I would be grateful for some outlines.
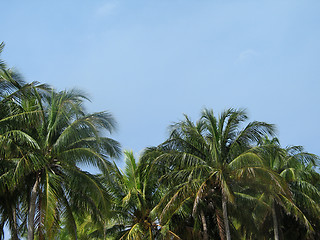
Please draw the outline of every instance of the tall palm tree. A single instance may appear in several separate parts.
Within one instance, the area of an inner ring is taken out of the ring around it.
[[[51,94],[42,94],[34,88],[33,98],[22,98],[19,104],[20,112],[5,119],[22,123],[17,125],[18,129],[11,129],[12,134],[6,138],[13,142],[20,153],[10,160],[16,164],[11,173],[15,183],[23,181],[29,186],[29,194],[26,199],[29,204],[26,208],[27,214],[28,239],[34,239],[35,224],[40,240],[45,236],[52,238],[57,231],[61,216],[67,218],[66,227],[73,229],[72,234],[73,238],[77,239],[76,227],[72,212],[72,205],[82,205],[82,210],[102,209],[107,207],[107,194],[97,180],[91,175],[79,168],[78,164],[82,163],[95,166],[105,171],[109,164],[108,157],[118,157],[120,153],[119,143],[110,138],[102,137],[101,132],[105,130],[112,132],[115,126],[114,120],[110,114],[105,112],[86,114],[83,109],[83,100],[87,98],[79,92],[73,90],[60,92],[51,91]],[[86,197],[87,202],[77,197],[81,195]],[[16,138],[18,131],[20,138]]]
[[[33,94],[35,88],[40,92],[49,88],[45,85],[34,82],[29,84],[25,83],[19,74],[9,69],[7,69],[3,61],[0,61],[0,180],[1,184],[0,195],[0,225],[3,226],[8,221],[12,239],[18,239],[18,231],[19,219],[21,216],[19,208],[19,202],[21,199],[21,193],[25,190],[24,186],[13,181],[12,175],[16,166],[16,159],[20,157],[19,145],[28,145],[32,144],[29,140],[28,135],[24,132],[25,124],[29,115],[35,114],[35,112],[31,113],[22,112],[21,102],[25,99],[30,98]],[[3,42],[0,46],[0,54],[4,46]]]
[[[108,157],[118,157],[120,153],[120,145],[113,139],[101,136],[101,131],[106,130],[110,132],[114,130],[115,124],[114,120],[110,114],[106,112],[101,112],[90,114],[85,113],[82,106],[84,95],[75,91],[64,91],[59,93],[52,92],[52,95],[47,98],[43,104],[39,106],[42,114],[41,121],[38,128],[34,130],[34,135],[39,147],[36,151],[29,152],[32,154],[37,153],[37,171],[33,171],[32,175],[34,183],[31,194],[28,221],[28,225],[29,239],[31,239],[32,225],[36,200],[36,195],[38,199],[38,213],[40,221],[38,227],[39,234],[45,229],[47,237],[58,222],[59,211],[63,210],[64,216],[71,221],[67,221],[71,228],[76,226],[69,208],[71,207],[71,202],[76,198],[77,205],[81,205],[85,209],[89,211],[108,208],[107,196],[101,185],[89,174],[81,170],[77,165],[82,163],[98,167],[101,171],[105,172],[109,164]],[[86,196],[87,202],[79,199],[79,195]],[[97,206],[93,208],[90,200],[91,198]],[[80,185],[83,190],[80,192]],[[45,226],[41,229],[42,224]],[[76,239],[76,232],[74,236]]]
[[[159,165],[167,166],[168,172],[161,180],[168,182],[173,182],[172,190],[162,202],[164,209],[162,217],[176,211],[177,207],[180,207],[182,202],[193,197],[193,213],[195,213],[200,203],[205,201],[215,206],[216,212],[216,218],[219,228],[219,234],[221,238],[231,239],[231,233],[229,224],[228,207],[228,203],[235,203],[235,194],[233,190],[236,186],[241,186],[245,181],[245,184],[263,179],[266,184],[272,184],[276,182],[275,188],[279,191],[284,191],[280,182],[279,177],[269,170],[264,168],[261,159],[254,153],[250,151],[252,147],[260,141],[265,134],[274,134],[274,129],[273,125],[258,121],[251,122],[242,128],[244,121],[248,119],[244,110],[229,109],[223,112],[219,117],[215,117],[212,110],[205,109],[202,113],[200,120],[194,123],[186,116],[184,121],[180,121],[171,127],[171,134],[168,140],[157,148],[165,152],[156,159]],[[201,216],[203,228],[203,238],[208,240],[208,230],[204,228],[207,224]]]
[[[40,240],[45,234],[49,237],[57,231],[60,215],[68,220],[66,226],[73,230],[72,234],[76,239],[75,225],[71,210],[81,204],[81,209],[93,214],[93,209],[102,209],[106,207],[106,193],[96,178],[78,168],[78,164],[83,163],[96,166],[104,172],[107,167],[109,157],[117,157],[120,153],[120,148],[118,142],[102,136],[102,132],[106,131],[113,132],[115,125],[115,121],[109,113],[105,112],[86,114],[83,107],[83,101],[87,99],[82,93],[74,91],[65,91],[57,93],[46,86],[34,82],[29,84],[25,83],[18,74],[6,68],[4,62],[0,60],[0,161],[1,173],[0,180],[1,184],[0,201],[2,211],[0,224],[3,225],[8,219],[13,238],[17,240],[17,211],[12,211],[18,207],[21,213],[25,213],[20,222],[25,226],[28,220],[28,239],[33,239],[35,222],[37,226],[37,230]],[[0,54],[3,48],[5,44],[0,44]],[[16,189],[22,185],[24,189]],[[5,204],[11,203],[10,208]]]

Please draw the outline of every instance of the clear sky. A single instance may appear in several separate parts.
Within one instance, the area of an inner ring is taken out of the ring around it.
[[[182,113],[189,114],[194,121],[198,118],[203,107],[212,108],[217,114],[228,107],[247,108],[251,120],[258,120],[276,124],[282,145],[302,145],[309,151],[319,155],[320,79],[320,0],[161,0],[104,0],[83,1],[79,0],[41,1],[22,1],[15,0],[1,2],[0,26],[1,30],[0,41],[4,41],[6,45],[2,58],[21,72],[27,81],[38,81],[50,84],[60,90],[74,87],[87,91],[92,101],[87,107],[88,111],[110,110],[118,122],[118,132],[112,136],[121,143],[124,149],[131,149],[138,154],[144,147],[157,145],[166,139],[168,124],[182,119]]]
[[[89,111],[110,110],[118,122],[118,133],[112,136],[119,140],[125,149],[132,149],[137,153],[147,146],[156,145],[166,138],[168,125],[182,118],[183,113],[190,115],[196,121],[203,107],[212,108],[217,114],[227,107],[247,108],[251,120],[259,120],[277,124],[280,138],[283,145],[294,144],[304,145],[308,150],[320,154],[318,146],[320,109],[319,105],[320,101],[320,1],[304,0],[274,0],[226,0],[194,1],[180,0],[92,1],[3,1],[2,6],[0,26],[2,30],[0,40],[7,44],[2,58],[21,72],[27,81],[36,81],[45,82],[61,90],[75,87],[86,91],[92,100],[87,106]]]

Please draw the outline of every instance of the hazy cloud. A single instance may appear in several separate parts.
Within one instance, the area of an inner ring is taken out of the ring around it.
[[[249,49],[242,51],[239,55],[236,61],[236,63],[241,63],[248,60],[253,58],[258,55],[258,52],[257,52],[252,49]]]

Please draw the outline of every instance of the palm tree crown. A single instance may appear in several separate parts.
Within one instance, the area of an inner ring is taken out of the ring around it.
[[[229,228],[229,219],[227,209],[227,203],[234,203],[235,195],[233,189],[241,183],[240,179],[249,178],[253,179],[253,175],[263,171],[265,180],[271,182],[274,178],[271,171],[265,171],[262,165],[262,161],[257,155],[250,151],[253,145],[260,141],[264,135],[274,133],[274,126],[263,122],[251,122],[242,128],[247,116],[244,110],[227,109],[217,119],[214,115],[212,110],[205,109],[202,113],[200,120],[194,123],[186,116],[184,121],[178,122],[171,127],[171,134],[169,138],[166,142],[158,147],[164,152],[156,161],[161,162],[168,167],[169,171],[162,179],[174,183],[173,191],[168,196],[168,201],[164,206],[163,217],[171,210],[175,209],[183,199],[193,197],[194,201],[193,206],[193,212],[196,213],[198,205],[202,201],[212,202],[216,207],[216,213],[217,221],[223,217],[224,224],[219,226],[219,235],[224,238],[224,233],[228,240],[232,238]],[[208,239],[208,229],[204,229],[204,238]],[[205,224],[205,218],[201,218],[204,226]]]

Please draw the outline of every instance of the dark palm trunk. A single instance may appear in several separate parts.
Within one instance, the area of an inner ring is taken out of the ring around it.
[[[208,230],[205,216],[203,210],[201,210],[200,214],[203,227],[203,240],[208,240]]]
[[[275,202],[273,199],[272,208],[272,215],[273,219],[274,233],[274,238],[275,240],[279,240],[279,235],[278,222],[276,212],[275,206]]]
[[[13,219],[10,219],[11,224],[10,225],[11,235],[11,239],[14,240],[19,240],[18,235],[17,225],[16,210],[15,206],[12,206],[12,213],[11,218]]]
[[[31,193],[29,209],[28,216],[28,229],[27,240],[33,240],[34,238],[34,220],[36,204],[37,195],[37,191],[40,180],[40,176],[37,176],[33,187]]]
[[[224,226],[225,230],[226,240],[231,240],[231,236],[229,226],[228,216],[227,209],[227,200],[225,196],[224,197],[224,193],[222,193],[222,208],[223,214]]]
[[[222,214],[220,210],[218,209],[216,209],[215,212],[216,221],[218,226],[219,234],[221,240],[225,240],[224,225],[222,217]]]

